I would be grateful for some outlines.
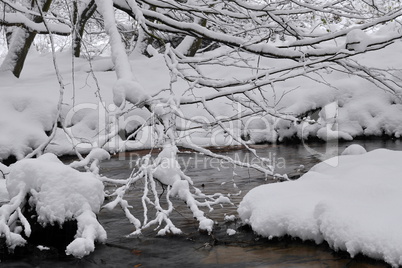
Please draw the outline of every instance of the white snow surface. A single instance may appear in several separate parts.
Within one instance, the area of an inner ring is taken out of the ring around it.
[[[263,236],[270,238],[288,235],[306,240],[313,240],[317,243],[321,243],[325,240],[333,249],[347,251],[352,257],[360,253],[376,259],[381,259],[393,266],[402,265],[402,215],[399,208],[402,203],[402,166],[400,162],[402,152],[383,149],[378,149],[367,153],[354,155],[339,155],[339,165],[335,167],[328,165],[324,162],[318,164],[298,180],[264,185],[252,189],[244,198],[240,204],[238,212],[242,220],[250,225],[254,231]]]
[[[349,146],[342,152],[342,155],[357,155],[367,153],[366,149],[362,146],[357,144],[353,144]]]
[[[9,201],[9,197],[8,192],[6,188],[6,180],[4,179],[0,179],[0,203]]]
[[[336,72],[320,71],[319,75],[310,75],[312,79],[302,76],[275,85],[275,93],[268,87],[264,90],[270,106],[276,103],[275,109],[286,114],[313,116],[309,112],[317,110],[317,124],[298,124],[273,117],[269,115],[244,118],[243,123],[235,122],[225,125],[235,133],[244,133],[250,138],[249,142],[273,142],[291,137],[307,138],[318,137],[325,140],[340,139],[350,140],[357,136],[380,136],[385,134],[399,138],[402,132],[402,104],[397,92],[393,95],[360,78]],[[146,125],[136,136],[135,140],[124,141],[118,137],[102,148],[109,151],[141,149],[154,147],[156,143],[147,122],[151,114],[146,108],[133,109],[114,122],[115,104],[121,105],[125,102],[143,104],[159,91],[170,87],[170,73],[166,65],[163,54],[157,54],[150,58],[138,55],[130,57],[130,66],[138,81],[127,78],[116,78],[115,72],[111,71],[112,61],[109,57],[95,57],[91,62],[96,80],[89,74],[89,63],[84,59],[75,59],[74,84],[71,78],[71,51],[56,54],[60,70],[66,85],[63,103],[62,117],[70,137],[59,127],[55,138],[45,150],[58,154],[73,154],[75,148],[86,154],[94,147],[98,147],[105,140],[112,123],[129,135],[141,125]],[[55,119],[59,87],[54,72],[51,54],[37,54],[32,50],[28,55],[21,77],[17,79],[7,72],[0,72],[0,127],[0,159],[4,160],[11,156],[21,159],[46,140]],[[353,59],[372,67],[390,68],[390,75],[401,76],[401,63],[398,59],[402,56],[402,43],[398,41],[382,50],[354,56]],[[177,137],[187,143],[192,143],[202,146],[225,146],[239,144],[220,129],[200,128],[195,130],[179,132]],[[216,78],[230,80],[253,76],[253,70],[217,65],[200,66],[206,74]],[[203,122],[213,122],[211,115],[206,112],[201,105],[180,105],[180,113],[186,117]],[[224,98],[217,98],[208,104],[214,113],[224,119],[236,115],[232,105]],[[176,100],[193,97],[188,91],[188,84],[179,78],[173,85]],[[261,59],[261,66],[286,66],[287,61],[274,59]],[[208,88],[193,89],[194,97],[199,98],[215,92]],[[188,121],[178,120],[177,126],[190,127],[196,125]],[[320,76],[333,85],[333,88],[312,80],[321,80]],[[274,99],[284,94],[279,103]],[[171,96],[162,93],[156,98]]]
[[[26,95],[22,92],[11,91],[7,92],[1,91],[0,106],[0,127],[2,130],[0,136],[0,159],[6,158],[10,155],[14,155],[18,159],[20,159],[37,147],[47,139],[46,131],[51,130],[56,114],[56,110],[53,101],[45,96],[36,96]]]

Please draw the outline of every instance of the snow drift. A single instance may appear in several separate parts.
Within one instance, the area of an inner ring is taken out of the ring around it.
[[[242,220],[250,225],[254,231],[263,236],[271,238],[288,235],[306,240],[313,240],[317,243],[321,243],[325,240],[334,250],[346,250],[352,257],[360,253],[376,259],[381,259],[394,266],[402,265],[402,216],[399,212],[402,201],[402,166],[400,162],[402,152],[379,149],[363,154],[361,148],[356,147],[347,154],[339,156],[339,165],[335,168],[323,162],[318,164],[298,180],[260,186],[250,191],[241,202],[238,211]]]
[[[385,135],[400,138],[402,131],[402,105],[399,92],[387,92],[359,77],[354,77],[334,71],[321,71],[316,74],[289,79],[277,85],[274,90],[265,87],[265,98],[275,103],[275,110],[301,119],[305,117],[317,120],[315,124],[299,123],[276,118],[268,114],[248,116],[237,121],[236,116],[249,111],[238,109],[238,115],[224,97],[207,102],[209,109],[223,121],[231,118],[235,121],[225,123],[225,127],[239,133],[251,143],[272,142],[280,141],[290,138],[307,139],[317,137],[324,140],[341,139],[349,140],[359,136],[381,136]],[[117,120],[113,121],[116,108],[113,99],[113,90],[119,85],[114,73],[98,67],[103,65],[111,57],[97,57],[91,62],[97,81],[88,78],[88,63],[83,59],[76,59],[75,89],[72,88],[71,73],[71,56],[68,52],[57,54],[66,88],[61,117],[69,136],[61,128],[57,129],[56,137],[45,150],[59,155],[73,154],[75,149],[87,154],[92,148],[102,146],[112,130],[116,127],[122,137],[118,135],[102,148],[112,151],[141,149],[154,147],[157,138],[151,128],[150,113],[147,109],[130,109]],[[2,128],[0,135],[0,161],[12,156],[20,160],[46,140],[55,120],[58,95],[58,85],[55,78],[50,55],[33,55],[28,56],[25,75],[18,80],[6,73],[0,73],[1,86],[0,97],[0,124]],[[209,123],[216,121],[201,105],[194,104],[179,105],[179,116],[176,123],[179,129],[195,129],[177,132],[179,138],[185,142],[203,146],[227,146],[240,144],[219,127],[210,127]],[[139,82],[149,95],[164,98],[170,98],[159,90],[169,88],[170,76],[162,54],[156,54],[152,58],[138,57],[130,62],[133,72],[137,74]],[[372,68],[389,68],[391,77],[401,77],[401,64],[396,55],[402,55],[402,47],[399,41],[381,50],[355,56],[356,61],[365,63]],[[229,68],[225,66],[212,65],[199,67],[208,74],[212,73],[223,79],[240,78],[251,74],[243,68]],[[188,84],[179,79],[174,85],[175,100],[188,95]],[[285,65],[287,63],[272,59],[265,59],[260,62],[264,67]],[[212,92],[205,87],[193,93],[198,99]],[[324,85],[316,82],[321,76],[332,86]],[[134,103],[145,99],[135,100],[125,93],[125,98],[129,98]],[[123,140],[138,130],[133,139]],[[280,102],[275,101],[275,95],[282,96]],[[201,127],[191,119],[206,124]],[[39,80],[37,73],[42,73]]]

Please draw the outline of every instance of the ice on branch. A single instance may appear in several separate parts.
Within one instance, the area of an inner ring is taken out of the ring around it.
[[[64,164],[54,155],[54,154],[48,153],[36,159],[27,159],[21,160],[11,166],[7,181],[7,188],[11,200],[0,208],[0,235],[5,235],[7,246],[11,249],[23,245],[27,242],[20,233],[22,227],[26,237],[30,237],[30,225],[20,209],[28,205],[36,211],[38,223],[44,226],[57,224],[61,226],[65,221],[76,220],[78,225],[77,233],[74,240],[67,246],[66,253],[81,258],[94,250],[95,241],[104,242],[106,238],[106,232],[97,220],[96,215],[99,211],[104,199],[104,187],[94,174],[87,172],[80,172]],[[16,226],[18,218],[23,226]]]

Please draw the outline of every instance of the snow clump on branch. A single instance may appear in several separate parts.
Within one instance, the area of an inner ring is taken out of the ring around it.
[[[7,180],[7,189],[11,200],[0,208],[0,234],[5,236],[7,245],[11,250],[27,243],[20,233],[23,229],[26,237],[30,237],[31,231],[30,224],[21,211],[28,197],[28,204],[35,209],[38,216],[37,220],[42,226],[57,224],[61,225],[67,220],[77,220],[78,228],[75,238],[66,248],[66,254],[80,258],[95,250],[94,241],[105,242],[107,233],[97,220],[96,216],[104,200],[104,186],[97,176],[89,172],[80,172],[64,164],[54,154],[48,153],[34,159],[27,159],[21,160],[12,165]],[[21,221],[22,226],[14,226],[17,219]]]
[[[354,29],[349,32],[346,36],[346,49],[351,50],[353,50],[357,52],[364,52],[367,48],[368,45],[370,41],[370,37],[363,31],[359,29]]]
[[[113,101],[116,106],[122,108],[124,107],[127,101],[137,106],[137,107],[141,107],[145,105],[151,98],[145,91],[141,85],[136,81],[121,78],[117,80],[113,88]]]

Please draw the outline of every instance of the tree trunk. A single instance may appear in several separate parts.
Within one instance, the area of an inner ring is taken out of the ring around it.
[[[195,55],[197,51],[200,47],[202,43],[202,38],[197,38],[190,36],[186,36],[183,40],[177,47],[176,49],[184,55],[189,56],[191,57]],[[200,26],[206,27],[207,21],[206,19],[198,19],[197,22]]]
[[[82,38],[83,36],[86,23],[91,16],[93,15],[96,10],[96,5],[94,0],[91,0],[88,4],[84,9],[83,8],[81,13],[80,14],[78,8],[77,1],[73,1],[73,16],[72,21],[75,26],[75,28],[73,32],[73,51],[74,57],[80,57],[82,44]]]
[[[27,55],[32,44],[35,38],[36,34],[25,29],[16,27],[13,32],[11,38],[9,49],[5,59],[0,67],[0,71],[10,71],[18,78],[19,78],[23,68]],[[43,12],[47,12],[49,10],[52,0],[46,0],[41,8]],[[39,16],[35,16],[32,20],[37,23],[43,22],[43,18]],[[31,1],[31,6],[34,10],[36,6],[35,1]]]
[[[134,56],[136,54],[149,55],[146,48],[150,45],[152,45],[153,39],[154,38],[147,33],[140,27],[138,28],[137,39],[133,53]],[[153,11],[157,10],[155,6],[148,5],[143,5],[145,6],[143,7]],[[151,32],[153,35],[152,31],[151,29]]]

